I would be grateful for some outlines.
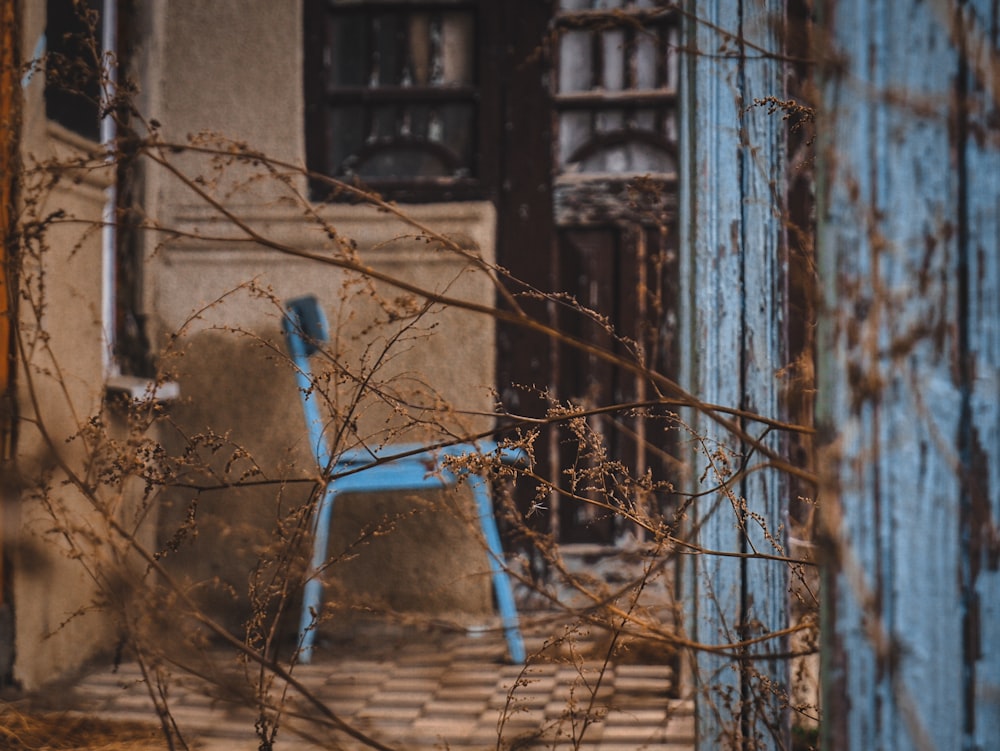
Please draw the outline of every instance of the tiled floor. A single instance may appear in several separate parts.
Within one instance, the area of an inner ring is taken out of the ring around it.
[[[350,638],[321,642],[312,665],[296,667],[294,675],[310,693],[361,734],[391,748],[418,751],[424,749],[524,749],[571,748],[612,750],[687,751],[693,747],[693,722],[690,704],[671,698],[671,668],[662,664],[603,664],[600,652],[582,640],[547,649],[542,635],[527,635],[529,654],[535,654],[527,666],[505,664],[503,639],[491,633],[473,637],[465,634],[396,628],[356,633]],[[192,745],[209,751],[259,748],[254,733],[254,712],[223,699],[217,685],[210,693],[178,676],[170,681],[169,702],[173,717]],[[137,665],[125,663],[114,673],[107,669],[94,671],[74,689],[77,708],[109,718],[157,720]],[[304,719],[318,717],[319,711],[294,690],[288,694],[275,749],[366,748],[366,742]],[[239,681],[232,678],[225,692],[237,694]]]

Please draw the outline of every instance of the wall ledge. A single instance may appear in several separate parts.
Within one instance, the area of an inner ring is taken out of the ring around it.
[[[172,381],[159,381],[142,377],[126,375],[113,375],[105,379],[105,391],[107,396],[123,398],[131,402],[153,402],[162,403],[176,401],[180,396],[179,383]]]

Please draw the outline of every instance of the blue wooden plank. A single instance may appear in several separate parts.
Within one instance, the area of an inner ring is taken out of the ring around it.
[[[784,418],[777,371],[787,363],[785,310],[786,258],[783,186],[785,165],[785,122],[765,107],[752,106],[753,101],[773,97],[784,100],[784,63],[780,57],[783,3],[754,0],[744,3],[742,37],[752,50],[771,50],[776,56],[751,52],[743,62],[742,87],[743,102],[742,237],[743,278],[742,408],[777,419]],[[744,665],[744,729],[747,748],[788,748],[791,714],[787,707],[789,676],[788,660],[762,658]],[[741,522],[746,535],[745,552],[784,555],[787,545],[784,532],[789,499],[787,475],[775,469],[759,469],[742,480],[739,491],[746,508]],[[743,560],[743,605],[744,637],[751,638],[784,630],[788,625],[788,566],[782,562],[764,559]],[[749,652],[753,655],[787,654],[787,640],[780,638],[762,642]],[[781,456],[782,433],[770,433],[764,442]],[[759,435],[764,431],[749,422],[748,433]]]
[[[782,316],[782,222],[772,187],[781,181],[782,142],[777,118],[746,108],[755,96],[782,96],[781,65],[756,51],[746,56],[742,41],[774,50],[784,4],[767,0],[719,0],[691,4],[685,39],[691,53],[685,56],[681,165],[681,265],[684,294],[682,309],[684,382],[703,401],[759,410],[770,416],[778,416],[775,371],[781,367]],[[779,689],[787,684],[784,665],[778,660],[753,664],[710,653],[699,653],[695,660],[698,748],[735,747],[749,744],[761,749],[787,747],[787,726],[775,695],[761,690],[761,677]],[[697,642],[728,645],[751,635],[782,628],[787,621],[785,571],[782,566],[730,557],[698,556],[693,559],[688,598],[695,610],[690,627]],[[775,533],[782,527],[785,499],[778,476],[764,472],[734,485],[729,492],[699,498],[691,513],[696,544],[719,552],[776,552],[748,513],[759,513]],[[749,449],[708,418],[695,415],[690,422],[706,446],[694,474],[697,478],[716,450],[731,454],[731,467]],[[726,473],[708,472],[706,482],[714,486]]]
[[[727,26],[739,17],[740,0],[718,0],[688,4],[694,15],[687,22],[684,39],[692,52],[685,56],[685,105],[682,109],[681,205],[682,291],[683,361],[687,388],[707,402],[738,405],[741,340],[739,302],[742,294],[740,246],[741,204],[739,115],[741,104],[738,61],[724,52],[736,52],[731,40],[717,34],[712,25]],[[738,625],[742,592],[741,568],[737,559],[700,555],[692,560],[689,594],[685,601],[691,603],[690,629],[693,640],[713,644],[739,642]],[[699,748],[725,747],[739,729],[740,674],[731,659],[709,653],[698,653],[692,660],[696,707],[696,735]],[[690,509],[691,524],[696,533],[692,542],[712,550],[741,550],[728,500],[720,496],[704,496]],[[729,437],[701,415],[692,415],[689,422],[711,452],[717,442],[729,447]],[[700,465],[708,461],[707,455],[694,457]],[[699,477],[703,467],[698,465],[692,474]],[[718,479],[709,475],[708,482],[714,484]]]
[[[868,0],[824,4],[831,63],[824,71],[821,209],[819,217],[819,261],[826,305],[819,354],[819,421],[829,440],[821,464],[827,470],[821,503],[831,572],[825,583],[825,744],[837,749],[990,748],[998,736],[996,690],[998,631],[981,617],[985,610],[997,613],[996,585],[984,568],[974,577],[969,554],[984,555],[973,543],[980,530],[995,530],[998,417],[997,366],[997,198],[1000,181],[995,140],[973,136],[987,131],[965,123],[969,91],[963,70],[971,64],[957,10],[943,3]],[[983,446],[981,463],[972,446]],[[982,111],[997,110],[994,99]]]
[[[1000,107],[1000,75],[997,34],[1000,12],[995,1],[975,0],[965,10],[965,30],[959,43],[964,49],[969,121],[965,145],[967,238],[963,256],[967,282],[965,317],[968,365],[968,408],[966,461],[971,467],[965,501],[967,565],[963,573],[968,597],[970,630],[979,643],[971,645],[966,655],[967,683],[973,712],[967,713],[969,746],[988,750],[1000,737],[1000,522],[1000,150],[996,138],[996,115]]]

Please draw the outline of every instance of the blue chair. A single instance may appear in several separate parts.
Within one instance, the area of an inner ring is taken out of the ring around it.
[[[316,619],[321,607],[322,585],[319,573],[326,562],[332,509],[336,496],[343,493],[409,491],[450,487],[464,479],[472,492],[476,505],[479,522],[487,547],[493,585],[511,662],[522,663],[525,659],[525,650],[511,584],[487,486],[481,477],[462,470],[452,471],[444,460],[449,457],[458,458],[475,454],[494,454],[506,464],[525,464],[528,457],[521,449],[501,448],[493,441],[457,444],[431,450],[419,444],[395,444],[374,450],[356,449],[343,452],[333,461],[323,434],[323,422],[314,398],[309,358],[328,337],[328,324],[316,298],[308,296],[286,302],[287,315],[283,320],[283,330],[295,368],[312,450],[317,463],[331,478],[324,489],[316,511],[310,571],[304,588],[299,639],[301,663],[310,663],[314,644]]]

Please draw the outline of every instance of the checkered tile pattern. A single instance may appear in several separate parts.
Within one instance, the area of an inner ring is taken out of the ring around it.
[[[527,666],[504,664],[504,641],[496,631],[477,636],[399,629],[394,632],[365,630],[345,638],[320,640],[313,664],[297,667],[294,674],[306,689],[353,727],[388,747],[407,750],[550,749],[572,748],[580,738],[579,748],[610,751],[689,751],[695,744],[691,703],[671,698],[672,671],[667,665],[603,663],[599,653],[577,647],[547,648],[544,637],[527,635],[530,658]],[[230,700],[238,691],[238,676],[215,682],[209,692],[180,675],[169,683],[168,700],[173,717],[194,747],[209,751],[259,748],[254,733],[254,712]],[[157,721],[138,666],[125,663],[116,672],[97,670],[75,687],[76,707],[112,719]],[[366,748],[365,743],[342,733],[319,729],[304,719],[318,711],[293,690],[284,697],[285,714],[275,749]]]

